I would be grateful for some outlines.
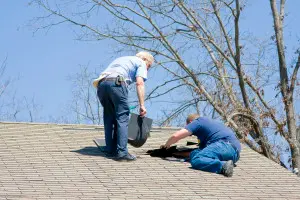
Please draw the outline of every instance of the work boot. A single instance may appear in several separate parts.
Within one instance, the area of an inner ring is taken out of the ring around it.
[[[124,156],[119,156],[115,157],[115,160],[118,161],[135,161],[136,160],[136,156],[132,155],[128,153]]]
[[[231,160],[227,161],[226,161],[222,167],[221,171],[221,175],[222,174],[227,177],[232,177],[233,175],[233,167],[234,169],[233,161]]]

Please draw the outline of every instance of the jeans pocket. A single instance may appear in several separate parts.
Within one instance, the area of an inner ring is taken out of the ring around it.
[[[123,95],[127,97],[128,95],[128,90],[126,86],[127,85],[121,84],[121,88]]]

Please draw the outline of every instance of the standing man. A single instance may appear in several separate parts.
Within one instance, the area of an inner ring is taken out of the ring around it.
[[[213,120],[205,117],[201,117],[197,114],[192,114],[188,116],[186,122],[187,124],[185,128],[178,131],[173,134],[161,148],[170,148],[171,145],[184,138],[188,136],[195,135],[198,139],[200,143],[199,149],[194,150],[190,154],[190,162],[193,168],[199,170],[221,174],[230,178],[233,174],[233,170],[234,164],[238,161],[241,148],[240,142],[236,137],[232,130],[227,127],[223,124]]]
[[[140,109],[139,110],[141,116],[145,116],[147,112],[144,103],[144,83],[147,79],[147,72],[154,61],[153,56],[147,52],[140,52],[134,56],[128,56],[117,58],[102,72],[98,79],[95,79],[93,83],[96,88],[97,86],[97,94],[102,106],[104,110],[103,114],[106,146],[101,149],[105,153],[110,156],[114,156],[117,161],[132,161],[136,160],[136,157],[128,153],[127,145],[128,139],[128,132],[129,114],[130,112],[128,102],[128,91],[127,86],[132,83],[135,82]]]

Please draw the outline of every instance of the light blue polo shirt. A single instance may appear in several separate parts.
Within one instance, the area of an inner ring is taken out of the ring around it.
[[[147,69],[145,61],[144,62],[141,58],[134,56],[123,56],[125,57],[120,57],[114,60],[102,73],[109,73],[111,74],[106,77],[109,78],[113,78],[118,76],[119,75],[123,76],[128,84],[131,84],[132,82],[136,82],[136,77],[142,77],[146,82],[147,78]]]

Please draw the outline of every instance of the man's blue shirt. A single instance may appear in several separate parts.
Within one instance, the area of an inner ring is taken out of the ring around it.
[[[146,82],[147,78],[147,68],[145,62],[141,58],[134,56],[123,56],[125,57],[120,57],[114,60],[103,72],[104,73],[109,73],[111,74],[106,77],[116,77],[119,75],[123,76],[129,83],[130,85],[132,82],[136,82],[136,77],[142,77]]]
[[[212,119],[204,117],[200,117],[200,118],[194,120],[184,128],[186,129],[194,135],[197,136],[200,141],[200,149],[204,148],[208,145],[217,141],[227,141],[231,143],[240,153],[241,149],[241,146],[239,141],[236,137],[232,130],[224,125],[225,124],[216,121]]]

